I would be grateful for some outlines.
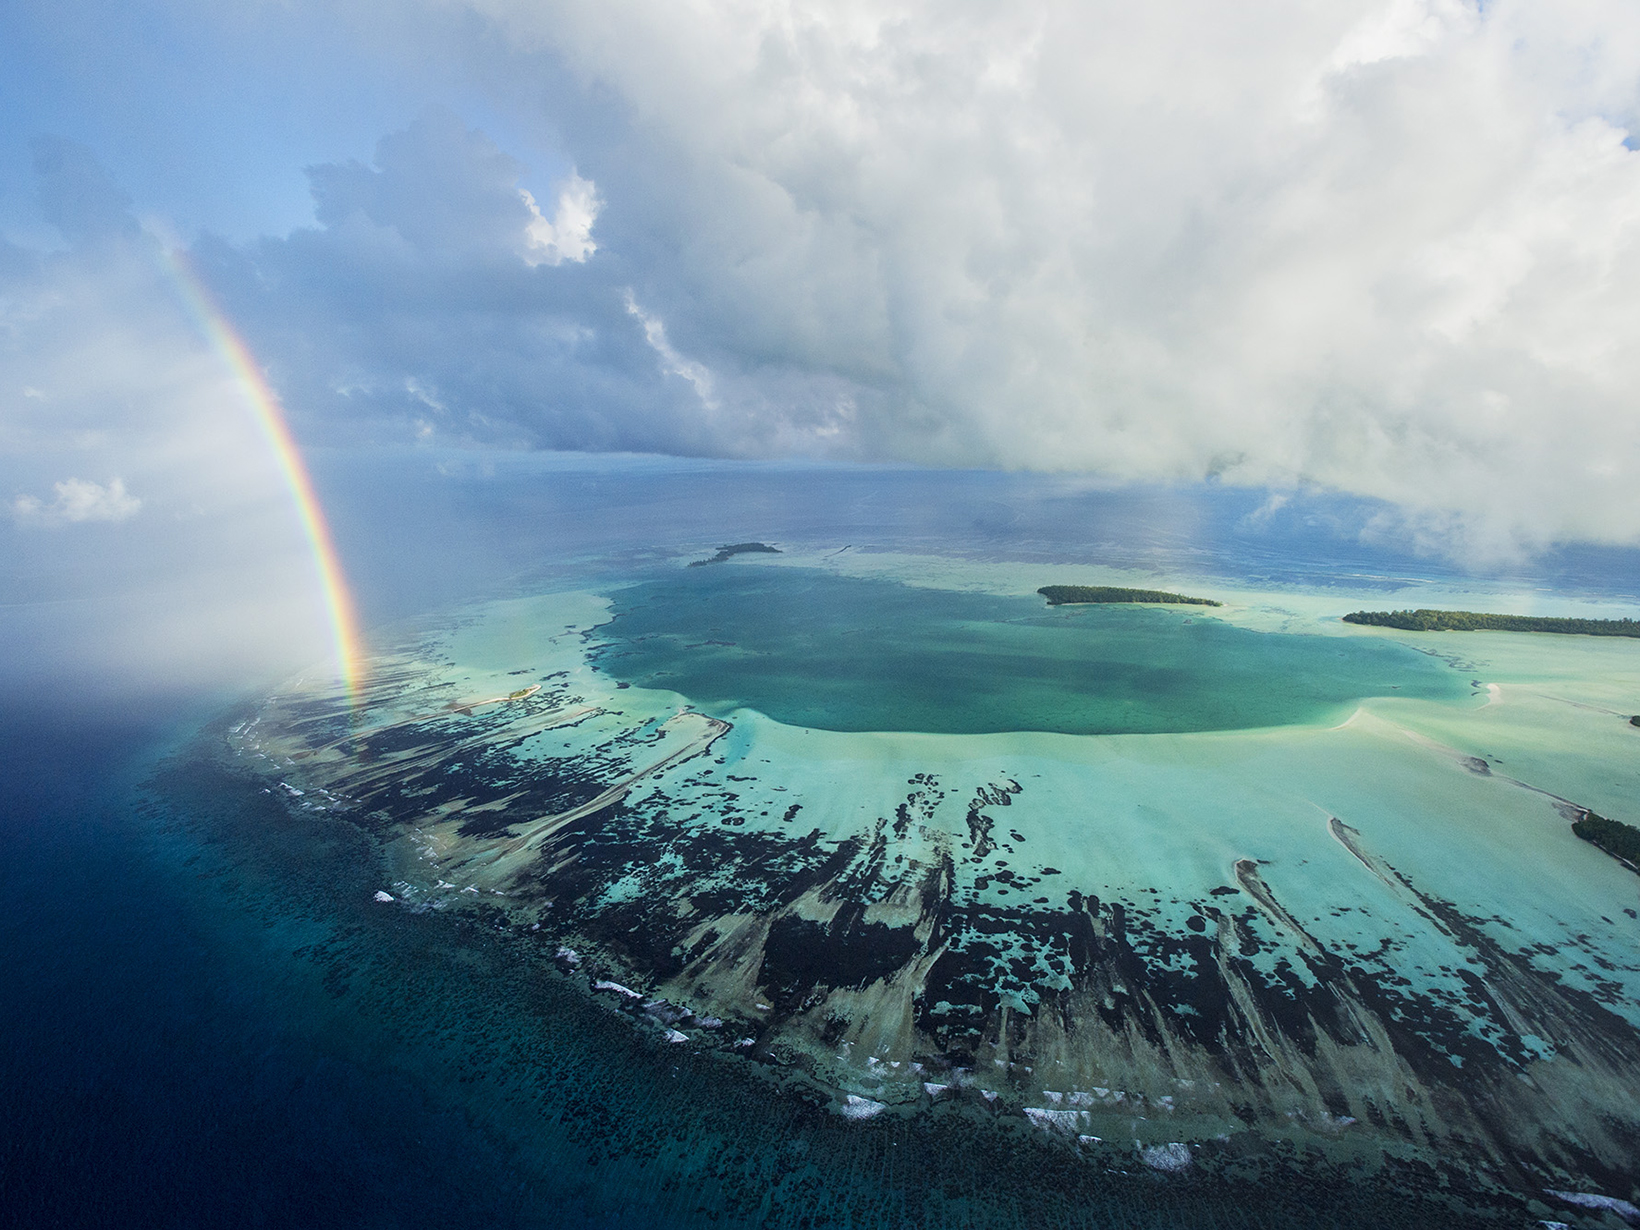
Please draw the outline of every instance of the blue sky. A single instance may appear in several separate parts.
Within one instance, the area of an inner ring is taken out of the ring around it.
[[[547,187],[567,169],[558,150],[537,145],[533,124],[518,124],[495,109],[461,62],[367,42],[355,22],[336,13],[280,6],[194,6],[166,3],[56,4],[19,0],[0,9],[0,112],[7,120],[0,136],[0,213],[9,234],[40,230],[28,143],[41,132],[67,136],[89,146],[145,211],[159,215],[188,237],[204,229],[240,242],[313,222],[306,166],[369,156],[377,140],[436,103],[451,106],[505,140]]]

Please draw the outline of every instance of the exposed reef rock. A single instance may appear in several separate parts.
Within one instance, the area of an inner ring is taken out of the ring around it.
[[[737,555],[751,553],[760,553],[779,554],[781,549],[759,542],[748,542],[721,546],[713,556],[690,562],[689,567],[697,567],[725,562]]]

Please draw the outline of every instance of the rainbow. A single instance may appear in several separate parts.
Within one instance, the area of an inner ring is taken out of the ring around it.
[[[207,339],[230,370],[269,445],[287,487],[312,554],[331,629],[339,673],[350,703],[357,707],[364,676],[364,661],[355,608],[317,494],[279,401],[249,349],[179,246],[158,244],[166,268]]]

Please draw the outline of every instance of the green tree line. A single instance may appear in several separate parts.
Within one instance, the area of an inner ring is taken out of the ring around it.
[[[1489,630],[1640,637],[1640,622],[1632,619],[1611,620],[1495,614],[1464,611],[1418,609],[1381,612],[1359,611],[1343,616],[1344,622],[1417,631],[1460,631]]]
[[[1215,607],[1222,606],[1220,602],[1209,599],[1162,591],[1096,586],[1050,585],[1039,588],[1037,592],[1046,598],[1049,605],[1096,603],[1146,603],[1183,604]]]

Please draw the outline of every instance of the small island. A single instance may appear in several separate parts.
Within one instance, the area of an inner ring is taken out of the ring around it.
[[[705,559],[690,561],[689,568],[720,563],[740,554],[751,553],[781,553],[778,548],[759,542],[748,542],[721,546],[714,556]]]
[[[1381,612],[1360,611],[1344,615],[1343,622],[1413,631],[1489,631],[1540,632],[1605,636],[1640,637],[1640,622],[1632,619],[1611,620],[1510,615],[1430,609]]]
[[[1585,811],[1572,827],[1575,835],[1594,845],[1634,870],[1640,871],[1640,829],[1622,822],[1616,821]]]
[[[1077,604],[1131,603],[1177,604],[1218,607],[1223,604],[1214,600],[1161,591],[1098,586],[1050,585],[1039,588],[1036,592],[1045,597],[1050,606]]]

